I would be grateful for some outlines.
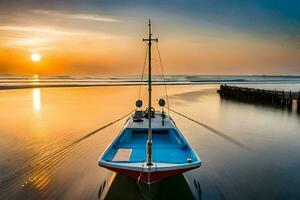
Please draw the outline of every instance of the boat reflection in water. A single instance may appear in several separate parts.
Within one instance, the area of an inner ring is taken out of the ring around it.
[[[143,182],[142,181],[138,182],[135,180],[126,176],[120,174],[114,173],[111,178],[108,182],[104,181],[99,188],[99,192],[98,196],[99,200],[120,199],[201,199],[201,193],[202,193],[199,181],[187,179],[184,174],[182,174],[167,178],[161,181],[154,183],[150,185]]]

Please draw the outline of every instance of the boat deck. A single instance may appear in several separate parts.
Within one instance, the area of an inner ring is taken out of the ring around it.
[[[190,160],[195,159],[189,148],[185,144],[177,133],[177,132],[172,129],[164,129],[160,130],[153,130],[153,139],[152,150],[153,148],[152,156],[153,162],[173,163],[188,163]],[[131,129],[126,129],[124,134],[120,138],[117,143],[113,145],[113,150],[111,154],[106,156],[106,160],[113,161],[115,157],[119,157],[119,153],[124,155],[124,162],[146,162],[146,144],[148,135],[146,129],[135,130]],[[127,150],[127,154],[124,154],[124,150]],[[118,162],[123,161],[118,158]]]
[[[174,128],[173,122],[170,117],[166,115],[164,121],[164,126],[162,126],[162,119],[161,114],[160,112],[156,112],[155,115],[155,117],[151,119],[151,124],[152,128],[163,128],[165,129],[170,128]],[[142,118],[142,121],[138,122],[133,121],[131,117],[127,125],[128,128],[138,129],[143,128],[148,129],[149,125],[149,122],[147,118]]]

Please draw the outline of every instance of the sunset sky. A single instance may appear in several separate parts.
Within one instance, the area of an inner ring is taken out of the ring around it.
[[[33,0],[0,0],[0,74],[43,75],[101,75],[116,76],[140,74],[145,53],[145,45],[141,39],[147,35],[147,18],[152,18],[154,35],[159,38],[159,46],[162,56],[166,74],[193,74],[234,75],[241,74],[300,75],[300,0],[294,0],[192,0],[129,0],[53,0],[49,1]],[[34,63],[31,58],[34,53],[41,55],[41,60]],[[155,66],[158,71],[158,55],[154,52],[154,60]]]

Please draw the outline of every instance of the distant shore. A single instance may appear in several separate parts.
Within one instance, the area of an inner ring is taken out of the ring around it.
[[[75,87],[100,87],[123,86],[133,86],[148,85],[145,83],[140,84],[134,83],[124,83],[120,84],[116,83],[118,84],[54,84],[48,84],[30,85],[19,85],[1,86],[0,84],[0,90],[8,90],[25,89],[44,88],[56,88]],[[194,85],[213,84],[220,84],[216,82],[214,83],[210,83],[202,82],[196,83],[190,82],[192,83],[165,83],[167,84],[159,83],[154,83],[152,84],[156,86],[167,85]]]
[[[0,76],[0,90],[30,89],[35,88],[48,88],[71,87],[97,87],[120,86],[132,86],[147,85],[147,77],[142,78],[140,77],[109,77],[87,76],[43,76],[39,77],[37,76],[33,77],[11,76]],[[154,76],[152,80],[153,85],[159,86],[160,85],[191,85],[214,84],[296,84],[300,84],[300,76],[235,76],[193,75],[175,75],[173,76],[167,76],[163,77],[159,76]]]
[[[27,84],[20,84],[12,85],[14,84],[6,85],[1,85],[1,82],[0,85],[0,90],[11,90],[24,89],[45,88],[53,88],[84,87],[106,87],[119,86],[117,87],[126,86],[134,86],[147,85],[147,83],[145,82],[130,82],[108,83],[82,84],[83,83],[75,84],[69,84],[65,82],[66,83],[60,84],[47,84],[43,83]],[[240,81],[229,82],[225,81],[201,81],[195,82],[197,81],[194,81],[190,82],[154,82],[153,84],[154,86],[171,85],[175,86],[178,85],[194,85],[215,84],[247,84],[245,85],[252,84],[300,84],[300,81],[246,81],[248,82]]]

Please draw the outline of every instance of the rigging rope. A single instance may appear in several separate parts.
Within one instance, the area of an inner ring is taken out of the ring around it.
[[[75,141],[70,145],[73,145],[80,142],[85,139],[100,131],[101,130],[106,128],[120,121],[131,114],[134,110],[131,111],[127,114],[107,124],[91,132]]]
[[[226,140],[242,148],[250,150],[251,149],[247,147],[243,144],[227,135],[218,130],[215,129],[201,122],[195,120],[189,117],[174,110],[170,108],[169,110],[176,114],[189,120],[207,129]]]
[[[165,77],[163,67],[161,56],[160,51],[158,45],[158,43],[155,43],[156,45],[157,50],[159,58],[160,65],[163,78],[164,85],[166,96],[167,105],[168,113],[169,115],[169,110],[170,110],[169,106],[169,102],[167,88]]]
[[[139,93],[138,100],[140,100],[141,94],[142,83],[144,75],[145,67],[148,55],[148,47],[147,45],[146,52],[143,65],[142,74],[140,82]]]

